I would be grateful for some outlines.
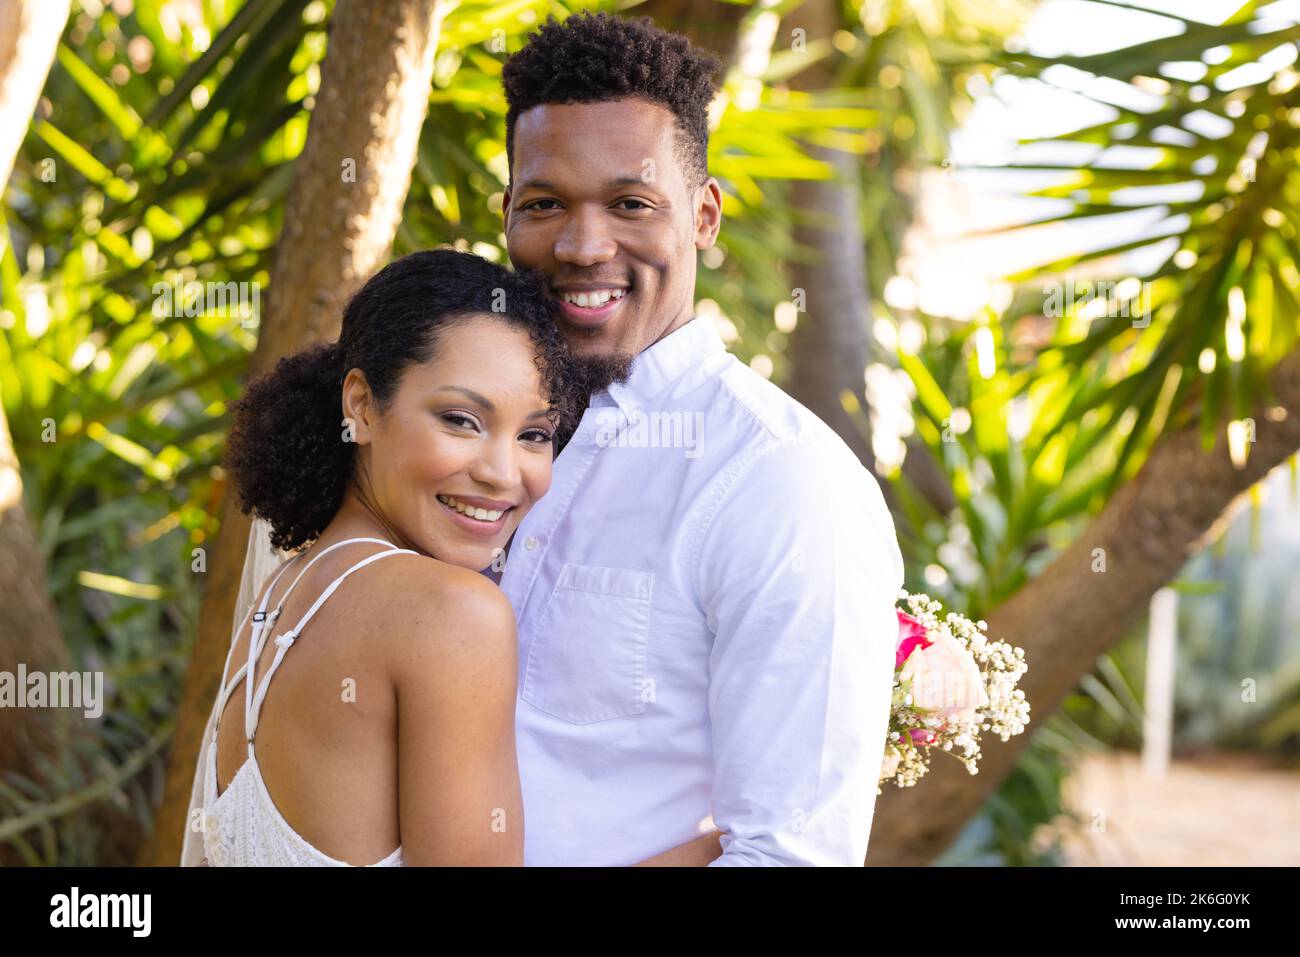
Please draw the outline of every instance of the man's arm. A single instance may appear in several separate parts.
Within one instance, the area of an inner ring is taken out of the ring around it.
[[[701,540],[698,576],[699,593],[715,638],[711,654],[709,703],[714,751],[713,821],[723,832],[723,854],[710,865],[862,865],[866,854],[887,727],[897,629],[894,606],[903,570],[892,521],[873,477],[835,449],[798,436],[761,451],[727,489]]]

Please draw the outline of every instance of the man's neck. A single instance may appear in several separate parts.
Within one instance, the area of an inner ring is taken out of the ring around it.
[[[685,325],[694,318],[694,309],[687,309],[682,313],[653,340],[641,350],[644,351]]]

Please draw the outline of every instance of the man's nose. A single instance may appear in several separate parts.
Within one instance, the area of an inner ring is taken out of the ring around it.
[[[580,266],[588,266],[613,259],[616,251],[616,244],[605,228],[603,210],[595,210],[578,207],[568,216],[556,240],[554,254],[557,260]]]

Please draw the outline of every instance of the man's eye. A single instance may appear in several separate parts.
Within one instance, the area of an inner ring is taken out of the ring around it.
[[[635,203],[641,208],[648,209],[652,207],[640,200],[628,198],[618,201],[619,204],[628,203]]]
[[[523,208],[526,210],[535,208],[542,203],[554,203],[557,201],[550,199],[539,199],[527,204]]]

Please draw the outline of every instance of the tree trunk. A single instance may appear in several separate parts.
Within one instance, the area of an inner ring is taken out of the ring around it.
[[[0,196],[8,181],[17,151],[25,136],[69,14],[70,0],[0,0]]]
[[[16,677],[20,663],[28,673],[67,670],[69,662],[56,610],[50,600],[43,559],[23,504],[21,476],[4,413],[0,405],[0,594],[4,595],[5,620],[0,641],[0,671]],[[12,771],[41,783],[40,758],[56,751],[67,730],[55,727],[57,711],[19,707],[0,707],[0,773]],[[21,862],[10,847],[0,846],[0,866],[10,866]]]
[[[666,30],[684,35],[695,45],[719,55],[725,70],[732,57],[741,23],[749,10],[746,6],[712,0],[648,0],[624,11],[621,15],[631,18],[650,16],[656,25]]]
[[[1300,352],[1297,348],[1276,367],[1270,377],[1275,403],[1287,412],[1281,421],[1270,420],[1262,403],[1254,413],[1256,439],[1245,467],[1239,470],[1230,461],[1221,433],[1213,453],[1203,451],[1197,424],[1183,429],[1157,444],[1137,476],[1120,487],[1095,520],[1048,568],[988,616],[988,634],[1023,648],[1031,667],[1019,683],[1031,705],[1032,727],[1040,727],[1104,652],[1116,644],[1143,614],[1151,598],[1205,543],[1210,529],[1235,499],[1300,448]],[[889,785],[877,802],[868,865],[921,865],[941,854],[1012,769],[1029,743],[1029,732],[1006,741],[987,740],[979,773],[972,778],[961,763],[935,754],[931,772],[914,788],[898,789]]]
[[[860,225],[859,156],[806,143],[809,155],[830,165],[836,173],[831,180],[794,180],[791,184],[791,202],[801,221],[794,228],[793,239],[816,256],[812,262],[796,261],[791,268],[793,288],[801,292],[806,311],[800,313],[789,343],[791,371],[785,385],[787,391],[838,433],[867,468],[875,468],[869,436],[845,409],[840,395],[850,391],[863,411],[867,409],[864,372],[870,356],[870,306],[865,248]],[[808,43],[829,38],[840,25],[838,4],[831,0],[807,0],[787,16],[782,30],[802,29]],[[834,55],[814,64],[791,79],[791,88],[811,93],[835,85]]]
[[[430,94],[433,64],[444,7],[440,0],[393,0],[385,4],[339,0],[331,20],[329,47],[303,153],[299,156],[271,273],[271,284],[257,346],[250,363],[251,376],[270,370],[281,356],[312,343],[336,338],[347,297],[388,257],[401,215]],[[233,614],[250,520],[240,513],[233,495],[226,495],[200,615],[199,631],[187,675],[176,732],[169,757],[165,792],[143,863],[171,865],[179,859],[185,815],[204,728],[216,694],[231,635]]]
[[[2,403],[0,403],[0,594],[4,595],[5,624],[0,642],[0,670],[15,675],[19,662],[30,672],[67,669],[68,659],[57,614],[49,596],[43,561],[32,525],[23,506],[23,483]],[[27,130],[69,12],[69,0],[0,0],[0,196],[4,192],[19,148]],[[45,709],[5,708],[0,709],[0,771],[15,771],[27,777],[37,777],[38,758],[58,746],[51,712]],[[8,849],[0,848],[0,864],[17,863]]]

